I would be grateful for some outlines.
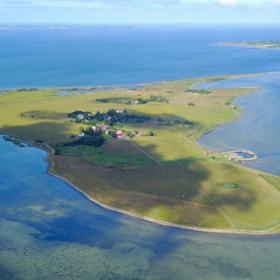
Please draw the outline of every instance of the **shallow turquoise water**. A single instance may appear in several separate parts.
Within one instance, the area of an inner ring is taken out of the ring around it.
[[[147,279],[191,279],[206,280],[233,279],[237,280],[254,279],[279,279],[280,273],[279,261],[280,255],[280,237],[245,237],[230,235],[207,234],[164,227],[125,216],[104,209],[91,202],[64,182],[47,174],[46,152],[30,147],[21,148],[12,143],[4,141],[1,136],[0,141],[1,158],[0,166],[0,279]]]
[[[248,166],[279,175],[280,175],[280,115],[279,111],[280,101],[280,73],[267,74],[260,77],[256,77],[226,80],[207,84],[202,87],[208,88],[226,88],[255,86],[259,87],[258,93],[240,97],[235,100],[235,104],[241,106],[242,112],[240,119],[230,123],[221,126],[210,133],[203,136],[200,140],[201,144],[215,150],[225,151],[239,149],[237,150],[248,149],[253,150],[258,156],[257,160],[244,163]]]

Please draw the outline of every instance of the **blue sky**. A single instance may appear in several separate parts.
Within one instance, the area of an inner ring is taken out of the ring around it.
[[[212,23],[231,24],[253,23],[280,24],[280,0],[0,0],[0,23],[22,23],[26,24],[31,23],[64,24],[69,23],[74,24],[78,23],[85,24],[164,24]]]

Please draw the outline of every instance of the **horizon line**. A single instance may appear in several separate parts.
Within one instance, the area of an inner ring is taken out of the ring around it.
[[[179,27],[198,26],[223,26],[227,27],[234,26],[244,27],[249,26],[271,26],[280,27],[280,23],[276,23],[264,22],[260,23],[256,22],[248,23],[223,23],[219,22],[215,23],[196,23],[198,22],[190,23],[65,23],[45,23],[8,23],[1,23],[0,21],[0,27],[17,27],[34,26],[38,27],[42,26],[46,26],[53,27],[58,26],[64,27],[71,26],[100,27],[98,26],[110,27],[114,26],[119,27],[123,27],[121,26],[128,27],[140,27],[144,26],[146,27],[169,26]]]

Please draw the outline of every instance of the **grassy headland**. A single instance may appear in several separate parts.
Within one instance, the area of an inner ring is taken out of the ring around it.
[[[252,93],[256,90],[247,88],[202,90],[194,89],[194,84],[218,79],[216,78],[164,82],[135,89],[115,88],[97,91],[93,89],[85,90],[82,95],[72,94],[74,90],[62,95],[55,89],[15,91],[0,95],[1,116],[0,121],[0,132],[5,133],[40,144],[45,143],[55,150],[56,154],[50,156],[51,165],[50,171],[70,181],[89,196],[103,204],[138,215],[162,221],[186,226],[224,230],[256,232],[273,232],[280,228],[280,179],[263,173],[246,168],[221,156],[209,156],[205,150],[197,144],[198,137],[220,124],[231,121],[239,116],[239,109],[231,104],[232,100],[241,95]],[[99,121],[103,122],[112,108],[121,113],[110,122],[112,132],[102,135],[105,141],[96,146],[80,144],[78,134]],[[90,112],[88,120],[80,120],[69,117],[70,112]],[[117,140],[115,131],[135,132],[131,138]]]

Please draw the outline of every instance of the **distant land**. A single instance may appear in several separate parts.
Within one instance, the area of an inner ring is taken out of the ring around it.
[[[104,206],[132,215],[161,223],[177,225],[198,230],[243,233],[274,233],[280,231],[280,178],[247,168],[239,164],[243,157],[255,157],[252,151],[237,151],[226,153],[217,153],[204,150],[197,142],[200,137],[219,125],[237,119],[240,114],[239,108],[231,103],[236,97],[256,92],[255,88],[212,89],[208,90],[198,88],[199,84],[232,78],[225,76],[166,82],[130,88],[97,87],[62,89],[22,89],[4,92],[0,96],[1,111],[0,132],[7,135],[5,139],[23,145],[18,139],[26,139],[28,142],[47,150],[49,154],[50,172],[65,179],[93,200]]]
[[[220,45],[225,46],[234,46],[239,47],[256,48],[268,48],[279,49],[280,47],[280,41],[276,41],[275,40],[271,41],[252,41],[234,42],[221,42]]]

